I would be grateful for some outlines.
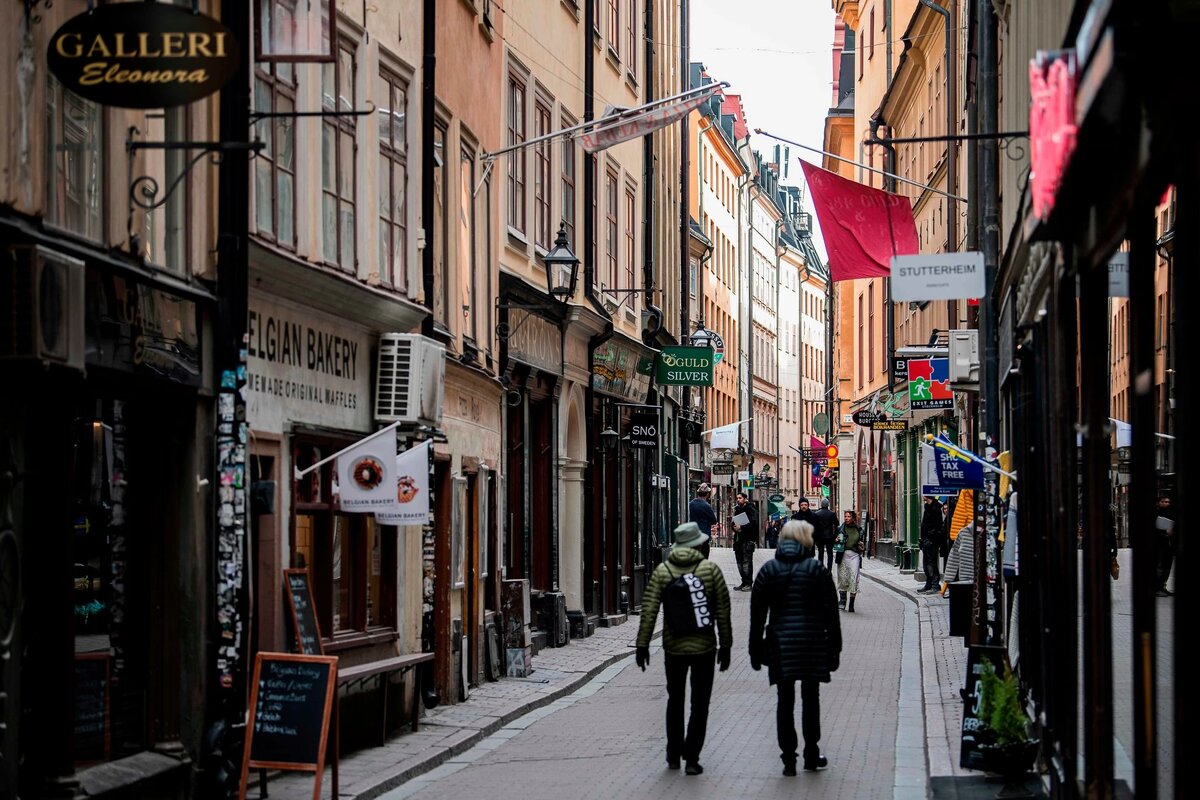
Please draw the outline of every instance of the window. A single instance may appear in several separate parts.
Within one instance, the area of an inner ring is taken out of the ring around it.
[[[692,298],[696,298],[698,289],[698,279],[699,265],[697,259],[693,258],[689,260],[689,293]]]
[[[637,0],[628,0],[625,29],[627,46],[626,59],[626,65],[629,75],[636,77],[637,52],[638,53],[636,34],[636,6]]]
[[[477,275],[476,286],[480,288],[485,298],[495,297],[492,282],[492,273],[489,266],[492,262],[491,247],[492,240],[491,233],[492,186],[490,170],[483,181],[482,185],[475,198],[478,207],[476,211],[476,222],[477,232],[475,242],[476,253],[475,262]],[[477,346],[490,348],[490,332],[492,328],[492,319],[493,305],[489,302],[482,302],[476,311],[477,319],[476,324],[481,325],[482,329],[476,340]]]
[[[434,218],[431,226],[434,268],[433,320],[437,324],[448,330],[448,296],[450,289],[448,254],[448,206],[450,189],[448,155],[446,151],[446,127],[439,121],[435,124],[434,139],[435,169],[433,179],[434,201]]]
[[[619,5],[622,0],[606,0],[608,7],[608,30],[609,44],[610,48],[617,57],[620,58],[620,12]]]
[[[295,165],[296,133],[295,120],[285,117],[261,119],[256,126],[256,136],[266,145],[254,160],[255,182],[256,226],[259,235],[287,249],[294,249],[296,244]],[[297,74],[292,64],[285,62],[268,63],[259,61],[255,66],[255,110],[262,113],[288,113],[296,110]]]
[[[624,288],[631,289],[635,287],[635,262],[636,258],[635,233],[637,220],[636,207],[636,192],[632,186],[626,185],[625,190],[625,242],[624,265],[625,279]]]
[[[864,55],[865,45],[865,37],[859,41],[858,48],[858,65],[859,63],[858,77],[860,81],[862,80],[864,73],[865,53]]]
[[[185,177],[159,208],[145,211],[140,250],[147,261],[179,275],[187,274],[187,253],[188,227],[186,223],[190,181]],[[147,141],[179,142],[188,140],[189,115],[185,106],[147,112],[144,136]],[[186,161],[186,152],[181,150],[144,150],[146,175],[153,177],[164,192],[182,176]]]
[[[857,299],[858,313],[857,312],[858,324],[858,350],[856,362],[857,368],[857,377],[859,389],[863,387],[864,381],[864,320],[863,297],[860,293]]]
[[[868,355],[867,366],[869,375],[874,365],[875,345],[875,326],[874,283],[872,282],[868,287]]]
[[[296,483],[295,508],[295,532],[292,545],[292,566],[310,568],[319,624],[323,633],[333,640],[396,628],[396,529],[376,524],[371,514],[342,514],[332,490],[332,463],[313,471]],[[316,462],[350,442],[296,439],[294,462],[300,468]]]
[[[355,116],[322,117],[322,137],[323,237],[324,257],[327,262],[337,264],[347,270],[353,270],[356,264],[355,239],[356,226],[355,207],[356,180],[355,171],[356,150],[355,133]],[[339,41],[335,61],[322,65],[322,106],[325,111],[349,112],[356,110],[355,72],[356,66],[352,43]]]
[[[870,22],[868,30],[869,41],[867,54],[867,58],[869,59],[873,58],[875,47],[875,10],[873,6],[869,13],[869,22]]]
[[[564,138],[562,149],[562,175],[561,218],[565,226],[566,233],[571,246],[575,247],[577,240],[575,235],[576,205],[576,172],[577,168],[576,145],[573,137],[568,136]],[[563,129],[573,127],[576,123],[564,116],[561,123]]]
[[[526,155],[524,149],[512,151],[508,158],[508,227],[524,235],[526,225],[525,189],[526,185]],[[526,110],[526,87],[523,79],[510,71],[509,80],[509,100],[507,114],[507,140],[510,147],[524,142],[526,138],[525,116]]]
[[[378,269],[380,282],[402,291],[407,288],[407,193],[408,189],[407,154],[407,84],[398,77],[386,71],[381,74],[381,90],[379,116],[380,167],[378,175],[379,215]]]
[[[50,76],[47,94],[47,141],[49,145],[47,176],[46,222],[93,240],[102,239],[103,157],[103,130],[101,109],[99,105],[83,99],[64,89],[58,81]]]
[[[618,288],[619,265],[618,267],[619,239],[619,196],[618,177],[616,173],[610,169],[606,175],[606,224],[607,268],[605,276],[605,288]]]
[[[535,212],[534,227],[534,243],[543,250],[549,251],[551,242],[551,142],[547,140],[536,145],[534,156],[534,208]],[[550,127],[551,113],[548,107],[540,99],[535,103],[534,118],[534,138],[542,137],[551,133]]]
[[[463,338],[478,341],[474,311],[479,300],[476,263],[476,241],[475,204],[472,195],[475,183],[475,163],[472,149],[464,145],[460,153],[460,192],[458,261],[459,289],[463,321]]]

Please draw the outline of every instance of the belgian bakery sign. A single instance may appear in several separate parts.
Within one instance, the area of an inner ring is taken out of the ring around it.
[[[61,83],[77,95],[103,105],[133,108],[165,108],[191,103],[218,91],[231,79],[239,64],[240,48],[231,31],[216,20],[183,7],[153,2],[129,2],[101,5],[69,20],[51,36],[47,54],[49,69]]]

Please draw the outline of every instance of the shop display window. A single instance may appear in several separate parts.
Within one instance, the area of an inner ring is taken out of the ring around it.
[[[379,525],[371,514],[347,513],[340,510],[333,461],[308,473],[296,483],[291,557],[292,567],[310,569],[319,622],[328,647],[351,646],[371,640],[376,635],[394,634],[396,630],[397,531],[395,527]],[[353,442],[304,439],[296,442],[294,450],[295,463],[301,470]]]

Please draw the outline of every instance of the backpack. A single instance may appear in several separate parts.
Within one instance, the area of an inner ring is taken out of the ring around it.
[[[668,573],[673,579],[668,583],[663,592],[664,623],[673,635],[692,635],[712,631],[714,627],[715,607],[711,607],[703,581],[691,571],[675,577],[668,568]]]

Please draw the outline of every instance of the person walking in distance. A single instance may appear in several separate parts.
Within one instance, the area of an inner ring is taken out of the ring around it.
[[[794,714],[796,682],[800,683],[803,769],[813,771],[826,767],[829,759],[820,752],[820,683],[831,681],[831,675],[839,666],[842,641],[836,594],[830,571],[813,556],[813,526],[806,522],[791,520],[783,527],[775,557],[760,569],[752,588],[749,648],[751,667],[757,671],[767,664],[769,683],[777,687],[777,737],[785,777],[796,775],[799,743],[795,729]]]
[[[696,522],[687,522],[674,529],[674,542],[667,559],[656,567],[644,592],[636,649],[636,664],[644,671],[650,660],[649,647],[660,605],[664,612],[663,649],[668,698],[666,716],[666,759],[669,769],[678,769],[683,760],[688,776],[704,772],[699,760],[704,743],[715,665],[723,672],[729,668],[732,642],[729,593],[721,569],[707,559],[709,537],[701,532]],[[691,709],[685,732],[684,703],[689,674],[691,687]]]
[[[1175,516],[1171,503],[1171,497],[1165,493],[1157,499],[1157,516],[1155,528],[1156,540],[1156,577],[1158,585],[1156,592],[1157,596],[1169,596],[1173,593],[1167,588],[1167,582],[1170,576],[1175,554],[1174,532],[1175,526]]]
[[[757,513],[744,491],[736,494],[736,502],[733,512],[733,520],[735,556],[741,580],[740,585],[734,589],[743,592],[751,589],[753,578],[753,556],[758,540]]]
[[[712,528],[718,521],[717,515],[710,503],[711,487],[706,483],[702,483],[697,487],[696,496],[689,502],[689,521],[696,523],[705,537],[712,537]]]
[[[837,585],[839,606],[849,612],[855,612],[855,600],[858,590],[862,557],[865,552],[865,542],[854,511],[845,511],[843,521],[835,538],[834,547],[835,557],[838,567],[838,576]]]
[[[834,568],[834,561],[833,544],[838,524],[836,515],[830,508],[830,502],[828,498],[822,498],[820,502],[820,509],[813,514],[814,520],[814,540],[817,550],[817,559],[823,563],[832,572]]]
[[[925,583],[918,593],[927,594],[938,590],[940,581],[939,563],[944,519],[941,503],[933,496],[928,495],[924,496],[924,510],[921,522],[919,543],[925,578]]]

